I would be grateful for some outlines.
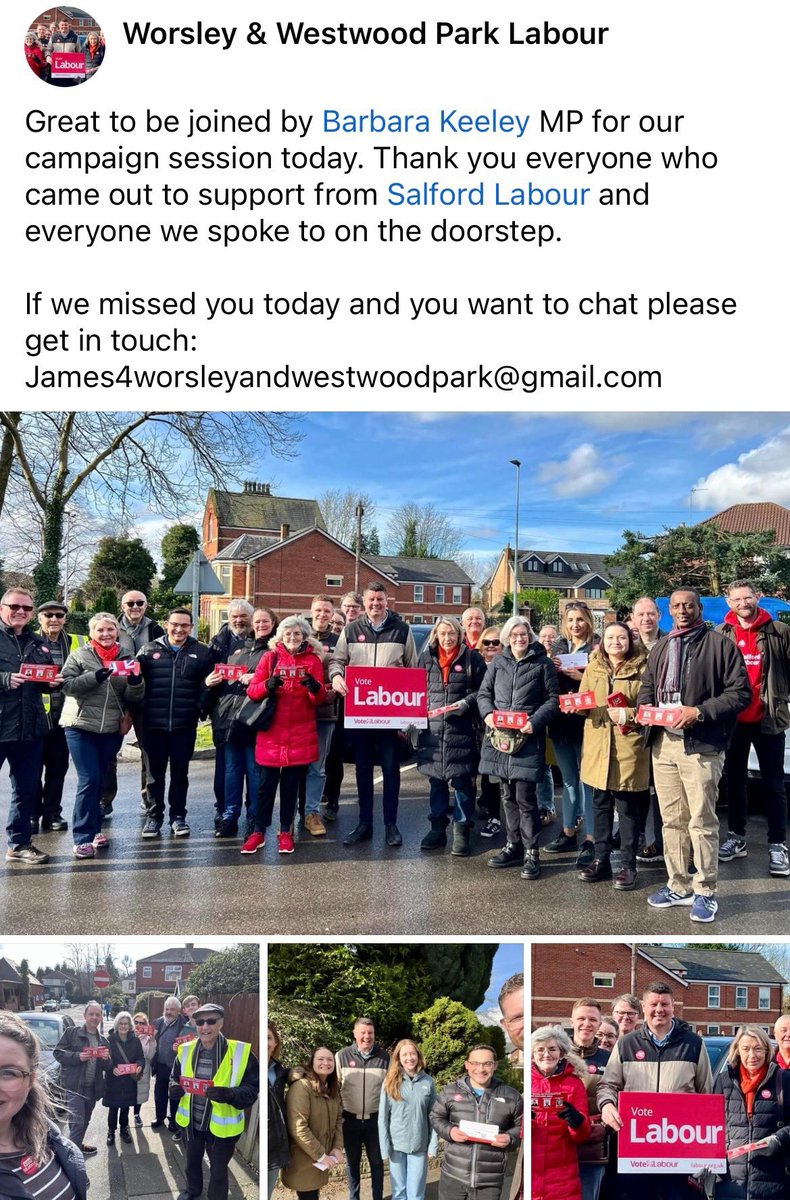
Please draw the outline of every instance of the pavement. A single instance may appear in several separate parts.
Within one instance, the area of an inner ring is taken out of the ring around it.
[[[34,842],[53,856],[42,868],[6,863],[0,870],[0,900],[6,934],[38,934],[57,930],[60,936],[101,932],[104,937],[131,935],[199,936],[200,931],[233,935],[432,935],[436,936],[621,935],[678,940],[710,931],[753,938],[786,933],[790,880],[769,877],[765,821],[759,815],[750,820],[747,836],[749,856],[720,866],[719,915],[711,927],[689,922],[689,909],[653,910],[645,898],[666,883],[663,865],[640,869],[636,891],[615,893],[608,882],[588,886],[577,881],[573,855],[543,856],[542,879],[532,883],[520,879],[518,869],[490,870],[487,861],[505,839],[482,840],[477,825],[470,859],[453,858],[449,852],[422,853],[418,846],[428,827],[427,782],[410,763],[403,768],[399,822],[404,842],[402,849],[386,848],[380,818],[380,791],[377,787],[377,827],[372,841],[349,849],[341,839],[358,823],[353,767],[347,766],[338,819],[321,839],[300,832],[293,856],[277,856],[276,836],[269,835],[265,848],[252,856],[239,855],[240,838],[223,842],[214,839],[213,761],[201,760],[192,764],[189,800],[190,839],[174,839],[166,826],[158,842],[140,839],[139,765],[119,762],[119,790],[113,819],[104,825],[111,845],[93,860],[75,861],[69,833],[42,833]],[[76,779],[72,768],[65,784],[64,814],[70,819]],[[542,831],[543,845],[556,835],[556,825]]]

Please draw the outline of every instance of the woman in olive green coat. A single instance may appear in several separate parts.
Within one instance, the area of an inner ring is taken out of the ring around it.
[[[616,805],[619,819],[621,864],[612,884],[616,890],[632,890],[636,884],[636,852],[639,829],[649,802],[649,751],[644,747],[642,730],[635,725],[636,701],[647,660],[643,652],[635,650],[628,627],[619,621],[606,626],[600,648],[591,655],[580,684],[580,692],[594,691],[597,706],[586,713],[580,773],[583,781],[593,788],[595,855],[593,862],[577,874],[580,880],[591,883],[612,879],[610,860],[612,849],[613,814]],[[607,698],[619,699],[620,706],[607,705]]]
[[[282,1182],[300,1196],[315,1194],[328,1182],[330,1169],[343,1163],[342,1114],[339,1083],[333,1053],[325,1047],[319,1047],[313,1052],[309,1066],[294,1069],[289,1075],[289,1087],[286,1098],[286,1116],[290,1147],[290,1164],[282,1173]],[[329,1169],[321,1170],[315,1164],[319,1162]]]

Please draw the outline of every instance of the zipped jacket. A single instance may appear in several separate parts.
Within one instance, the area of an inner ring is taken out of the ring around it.
[[[378,1113],[383,1082],[390,1063],[388,1054],[375,1044],[367,1058],[362,1057],[354,1044],[340,1050],[335,1057],[337,1073],[341,1088],[341,1101],[343,1111],[360,1119],[368,1119]]]
[[[283,1169],[289,1165],[290,1159],[288,1133],[285,1114],[286,1106],[285,1096],[288,1073],[286,1069],[279,1061],[272,1059],[269,1066],[274,1068],[274,1083],[268,1082],[267,1166],[268,1170]]]
[[[170,646],[164,635],[142,647],[137,656],[146,686],[146,694],[143,712],[146,728],[172,730],[197,726],[201,695],[205,679],[214,667],[213,657],[208,646],[190,636],[176,653]]]
[[[671,1035],[660,1048],[654,1042],[645,1025],[621,1038],[611,1051],[602,1082],[597,1091],[597,1103],[601,1113],[607,1103],[617,1104],[618,1094],[622,1091],[669,1093],[692,1093],[709,1094],[712,1089],[712,1077],[708,1054],[701,1037],[695,1033],[687,1023],[676,1019]]]
[[[88,1062],[80,1059],[80,1053],[90,1045],[88,1034],[85,1025],[71,1026],[66,1029],[52,1054],[61,1067],[61,1084],[66,1091],[80,1094],[85,1082],[85,1078]],[[94,1080],[94,1086],[97,1099],[101,1099],[104,1093],[105,1073],[107,1060],[97,1059]],[[106,1036],[98,1034],[98,1045],[109,1049],[109,1042]]]
[[[466,1076],[446,1085],[439,1094],[430,1115],[431,1126],[446,1143],[441,1170],[442,1174],[470,1189],[501,1187],[505,1174],[507,1151],[519,1145],[523,1106],[522,1098],[517,1091],[494,1076],[478,1100]],[[456,1143],[450,1139],[450,1128],[457,1127],[462,1119],[497,1126],[500,1133],[508,1133],[510,1146],[504,1149],[479,1142]]]
[[[582,1200],[579,1163],[591,1133],[585,1084],[579,1077],[570,1063],[561,1061],[553,1075],[544,1076],[533,1062],[531,1069],[531,1095],[533,1104],[531,1127],[531,1166],[532,1200]],[[576,1108],[584,1118],[583,1123],[573,1129],[553,1107],[544,1107],[540,1100],[549,1097],[556,1097]]]
[[[515,779],[537,781],[544,768],[546,727],[558,712],[558,682],[556,669],[539,642],[529,644],[523,657],[517,660],[508,646],[490,662],[477,694],[477,707],[483,719],[496,710],[525,712],[529,714],[532,730],[517,753],[509,754],[496,750],[487,737],[483,741],[480,763],[480,772],[504,781]]]
[[[738,1067],[729,1066],[717,1075],[713,1091],[725,1098],[726,1145],[729,1150],[776,1135],[781,1145],[780,1151],[770,1154],[757,1150],[728,1162],[727,1177],[717,1184],[716,1197],[725,1200],[785,1200],[790,1190],[790,1079],[790,1071],[782,1071],[772,1062],[754,1097],[754,1104],[751,1118],[747,1113],[745,1100],[740,1084]]]
[[[65,698],[61,687],[42,695],[43,702],[49,729],[52,729],[58,725]],[[88,643],[90,639],[87,635],[67,634],[62,628],[55,640],[59,645],[61,650],[61,661],[64,666],[70,654],[74,651]],[[40,628],[38,634],[46,645],[51,645],[47,636]]]
[[[404,1074],[400,1084],[400,1100],[395,1100],[382,1088],[380,1099],[378,1124],[379,1128],[379,1142],[382,1158],[389,1159],[392,1151],[410,1154],[426,1154],[432,1158],[436,1155],[438,1144],[438,1135],[430,1126],[429,1115],[437,1097],[433,1078],[421,1070],[413,1079]]]
[[[48,1147],[60,1166],[73,1189],[77,1200],[87,1200],[88,1178],[83,1154],[79,1148],[62,1134],[54,1122],[50,1122],[50,1128],[47,1137]],[[4,1200],[30,1200],[31,1193],[24,1185],[21,1179],[16,1175],[0,1159],[0,1197]]]
[[[34,634],[26,625],[17,636],[12,627],[0,622],[0,742],[32,741],[44,737],[47,731],[47,723],[42,696],[43,686],[30,682],[11,689],[10,675],[19,672],[22,663],[44,664],[52,665],[51,655],[43,639]]]
[[[391,612],[388,612],[382,628],[376,631],[366,615],[353,620],[340,634],[336,645],[331,653],[328,672],[330,681],[338,675],[342,676],[346,666],[361,667],[415,667],[417,663],[417,653],[413,637],[408,624]]]
[[[478,762],[478,747],[475,722],[478,717],[476,695],[486,672],[485,662],[480,655],[463,644],[451,665],[445,685],[436,645],[426,647],[420,654],[418,665],[425,668],[427,677],[428,709],[432,710],[460,702],[459,709],[429,719],[428,728],[420,732],[417,753],[418,769],[423,775],[443,780],[476,773]]]
[[[234,720],[247,697],[247,687],[238,681],[224,681],[215,687],[205,689],[202,706],[210,711],[214,746],[222,746],[228,741]],[[231,665],[244,667],[246,673],[254,673],[259,661],[268,648],[268,636],[257,639],[249,640],[240,648],[230,654],[226,661]],[[254,730],[249,736],[254,744]]]
[[[641,730],[635,727],[626,733],[610,719],[606,701],[608,695],[619,693],[627,697],[626,720],[632,722],[636,713],[636,703],[646,662],[642,654],[626,660],[611,675],[599,653],[594,651],[580,682],[580,691],[594,690],[597,707],[589,710],[585,717],[580,776],[584,783],[596,789],[618,792],[645,792],[649,785],[649,752],[645,745]]]
[[[126,710],[142,702],[145,686],[141,676],[118,676],[113,674],[98,683],[95,674],[106,666],[92,647],[87,645],[71,653],[62,667],[64,702],[59,723],[64,727],[99,734],[117,733]],[[130,645],[122,634],[120,657],[133,657]]]
[[[757,627],[755,631],[758,649],[762,658],[762,665],[759,691],[764,710],[760,725],[761,733],[776,734],[790,728],[790,707],[787,702],[790,689],[790,625],[771,620]],[[734,644],[738,641],[737,617],[735,622],[726,621],[717,627],[717,631]]]

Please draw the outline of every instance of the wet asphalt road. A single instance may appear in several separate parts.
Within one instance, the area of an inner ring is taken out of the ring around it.
[[[617,894],[607,882],[588,886],[577,881],[573,855],[543,857],[544,873],[535,884],[520,880],[518,869],[490,870],[486,862],[505,840],[486,841],[474,833],[472,858],[459,860],[448,853],[420,853],[419,843],[427,828],[427,782],[411,767],[403,771],[399,824],[405,841],[401,850],[386,849],[380,824],[371,843],[352,848],[342,847],[342,837],[357,823],[353,768],[347,768],[339,819],[320,840],[301,831],[293,856],[278,856],[274,836],[256,856],[239,855],[240,839],[226,842],[213,839],[213,761],[193,763],[189,801],[190,839],[146,841],[140,839],[139,766],[119,762],[119,791],[113,819],[105,825],[111,846],[93,861],[76,862],[69,833],[46,833],[34,839],[53,859],[38,869],[9,863],[0,868],[0,906],[5,934],[198,935],[440,935],[444,936],[593,935],[651,936],[677,940],[701,934],[762,936],[787,933],[790,880],[768,877],[765,823],[757,816],[748,831],[749,857],[721,866],[717,922],[708,926],[690,922],[688,908],[655,911],[646,905],[646,896],[666,883],[662,866],[641,869],[635,892]],[[70,818],[74,788],[74,771],[67,778],[64,813]],[[556,826],[542,833],[541,842],[552,840]]]

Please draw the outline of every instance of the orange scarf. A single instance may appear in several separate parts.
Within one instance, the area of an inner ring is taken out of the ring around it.
[[[753,1113],[755,1096],[757,1091],[767,1074],[768,1070],[768,1063],[765,1064],[757,1076],[750,1076],[741,1062],[739,1066],[739,1080],[745,1103],[747,1115],[751,1118]]]
[[[442,674],[444,684],[447,685],[452,664],[459,654],[459,646],[457,645],[449,651],[445,651],[438,643],[438,661]]]

